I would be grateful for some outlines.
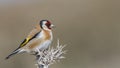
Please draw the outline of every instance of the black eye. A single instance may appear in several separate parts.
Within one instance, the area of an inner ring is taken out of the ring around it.
[[[46,23],[46,26],[49,27],[50,25],[50,23]]]
[[[50,26],[51,24],[48,20],[47,23],[45,24],[50,30]]]

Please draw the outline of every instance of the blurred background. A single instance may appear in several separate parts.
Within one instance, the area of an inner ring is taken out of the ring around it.
[[[52,45],[55,46],[58,38],[60,39],[60,43],[63,44],[67,44],[67,47],[64,49],[69,51],[64,55],[66,58],[61,60],[61,62],[56,63],[50,66],[50,68],[120,68],[120,1],[118,0],[66,0],[0,0],[0,68],[36,68],[35,63],[35,57],[28,54],[22,54],[16,55],[12,57],[8,60],[4,60],[5,57],[9,54],[15,49],[17,48],[22,41],[34,26],[35,25],[40,22],[39,21],[39,20],[46,19],[50,20],[56,27],[53,31],[54,37],[54,41]]]

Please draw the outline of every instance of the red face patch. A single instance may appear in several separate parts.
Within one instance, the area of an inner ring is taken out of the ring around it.
[[[51,26],[50,28],[51,24],[48,20],[47,23],[45,24],[50,30],[51,28]]]

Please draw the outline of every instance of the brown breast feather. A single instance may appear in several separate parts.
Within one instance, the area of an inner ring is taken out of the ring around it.
[[[45,39],[45,40],[49,40],[51,38],[50,33],[49,31],[45,30],[44,29]]]

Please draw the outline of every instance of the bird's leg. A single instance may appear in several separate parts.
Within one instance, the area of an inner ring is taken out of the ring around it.
[[[36,56],[37,61],[40,57],[40,55],[36,55]]]
[[[39,51],[37,50],[35,51],[34,52],[33,50],[32,55],[36,56],[36,60],[38,60],[40,56]]]
[[[38,55],[39,53],[40,52],[35,52],[35,55]]]

